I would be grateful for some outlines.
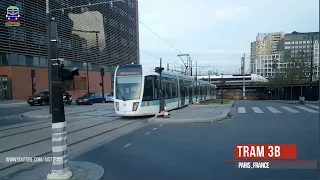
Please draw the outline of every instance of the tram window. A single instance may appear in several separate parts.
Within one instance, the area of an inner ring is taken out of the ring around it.
[[[170,99],[171,97],[172,99],[172,83],[170,78],[166,78],[166,98]]]
[[[177,98],[178,97],[177,94],[177,83],[176,79],[172,79],[172,98]]]
[[[158,86],[159,80],[158,76],[153,76],[154,78],[153,77],[154,87],[154,99],[157,100],[158,98],[158,92],[159,88],[158,90],[159,84]]]
[[[145,101],[149,101],[154,100],[153,81],[154,78],[151,76],[146,76],[145,79],[144,86],[143,99],[141,100]]]

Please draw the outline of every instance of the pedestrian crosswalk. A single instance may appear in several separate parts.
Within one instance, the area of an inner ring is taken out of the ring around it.
[[[305,106],[290,106],[292,107],[286,106],[274,107],[270,106],[264,107],[239,107],[238,106],[237,111],[239,114],[252,113],[252,112],[257,114],[270,113],[278,114],[285,113],[292,113],[296,114],[301,113],[319,113],[319,106],[313,105],[307,105]]]

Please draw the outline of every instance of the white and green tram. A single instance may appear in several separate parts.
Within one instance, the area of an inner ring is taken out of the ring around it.
[[[165,98],[166,105],[168,110],[171,110],[191,104],[196,103],[196,98],[198,98],[199,102],[212,99],[216,99],[216,85],[210,83],[206,81],[197,80],[193,77],[169,71],[162,71],[161,76],[161,82],[162,90],[160,93],[160,74],[153,69],[144,67],[143,65],[135,64],[130,64],[126,65],[121,65],[116,68],[114,79],[114,103],[116,114],[122,116],[145,116],[159,114],[160,104],[159,94],[162,93],[161,97]]]

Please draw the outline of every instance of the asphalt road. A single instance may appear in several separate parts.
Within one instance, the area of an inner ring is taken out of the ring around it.
[[[31,119],[23,118],[20,115],[26,112],[40,109],[45,107],[37,106],[30,106],[27,104],[12,105],[14,104],[10,105],[0,105],[0,127],[10,125],[17,124],[25,122],[32,121]]]
[[[223,160],[230,160],[234,159],[234,144],[272,144],[293,143],[297,145],[298,159],[319,159],[319,146],[318,113],[314,113],[295,107],[298,105],[283,104],[271,102],[247,101],[240,101],[233,110],[234,115],[232,119],[215,123],[205,124],[201,124],[149,125],[85,153],[71,160],[74,161],[85,161],[95,163],[100,165],[104,168],[105,172],[103,179],[110,180],[127,180],[144,179],[148,180],[169,179],[193,180],[208,179],[221,179],[225,180],[244,179],[286,179],[290,180],[299,179],[319,179],[317,175],[317,170],[283,170],[261,169],[237,169],[234,163],[223,162]],[[238,113],[239,106],[244,108],[247,112]],[[297,110],[297,113],[289,112],[287,107]],[[313,110],[308,105],[303,107]],[[275,111],[276,108],[279,112]]]

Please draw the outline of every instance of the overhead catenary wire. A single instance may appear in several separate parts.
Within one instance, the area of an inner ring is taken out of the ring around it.
[[[161,59],[158,57],[157,57],[154,55],[144,50],[140,50],[142,51],[149,55],[149,56],[153,57],[157,59]]]
[[[170,43],[163,38],[149,27],[143,23],[139,20],[140,25],[141,24],[150,31],[166,43],[171,47],[177,51],[178,52],[182,54],[182,52],[178,49],[175,47]]]

